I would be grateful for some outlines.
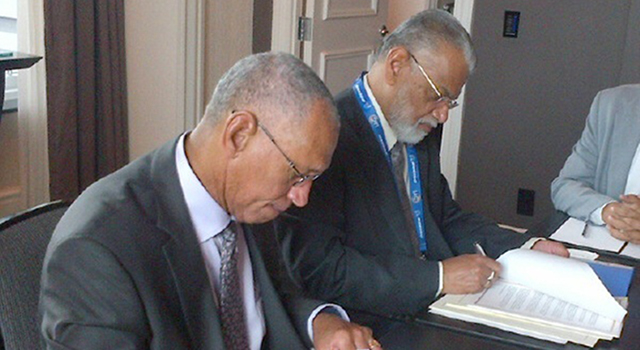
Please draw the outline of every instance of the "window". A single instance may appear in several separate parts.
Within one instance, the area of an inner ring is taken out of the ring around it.
[[[17,0],[0,0],[0,56],[7,55],[11,51],[17,51]],[[17,110],[17,105],[18,90],[17,81],[17,72],[7,71],[6,74],[5,99],[3,111]]]

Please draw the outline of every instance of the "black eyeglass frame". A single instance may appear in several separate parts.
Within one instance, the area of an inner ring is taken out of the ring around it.
[[[283,156],[286,160],[289,166],[293,171],[297,179],[293,186],[299,186],[308,181],[314,181],[318,179],[322,174],[310,175],[306,175],[299,171],[294,162],[291,160],[277,143],[272,135],[265,126],[258,121],[257,123],[258,127],[262,130],[272,143],[278,150]]]

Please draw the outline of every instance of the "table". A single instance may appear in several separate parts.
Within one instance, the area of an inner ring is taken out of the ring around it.
[[[5,72],[8,70],[12,70],[28,68],[30,67],[40,60],[43,57],[17,52],[11,52],[11,56],[1,56],[0,59],[0,122],[2,117],[2,109],[4,104],[5,86]]]
[[[406,350],[421,349],[456,350],[463,349],[486,350],[544,349],[559,350],[583,350],[589,348],[571,343],[562,345],[536,339],[478,324],[469,323],[429,313],[425,310],[417,315],[413,321],[406,321],[388,319],[384,321],[369,322],[356,316],[355,321],[364,320],[364,324],[370,325],[376,335],[386,350]],[[593,348],[600,350],[623,350],[640,349],[640,271],[636,271],[629,292],[629,307],[621,337],[613,341],[601,341]],[[556,230],[568,217],[563,213],[557,212],[531,229],[531,233],[539,235],[548,236]],[[609,261],[640,267],[640,261],[603,252],[599,252],[602,260]]]

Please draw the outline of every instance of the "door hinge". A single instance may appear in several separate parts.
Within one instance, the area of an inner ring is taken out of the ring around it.
[[[298,22],[298,40],[301,41],[311,41],[312,37],[313,19],[309,17],[299,17]]]

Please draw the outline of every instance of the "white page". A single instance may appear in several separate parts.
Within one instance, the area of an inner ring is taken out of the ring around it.
[[[597,253],[579,249],[570,248],[566,249],[568,250],[570,254],[570,258],[584,260],[588,261],[592,261],[596,260],[599,256]]]
[[[555,240],[593,248],[615,252],[619,252],[625,242],[611,236],[606,227],[602,226],[588,225],[583,221],[573,218],[569,218],[550,237],[550,238]]]
[[[500,277],[506,281],[531,288],[565,301],[570,301],[574,304],[608,318],[621,322],[627,312],[624,308],[617,303],[589,265],[582,261],[562,257],[533,250],[523,249],[514,249],[503,254],[497,261],[501,263],[503,268]]]
[[[582,332],[573,331],[560,327],[554,327],[513,317],[509,317],[498,314],[485,312],[479,309],[468,308],[468,301],[470,296],[473,302],[473,297],[479,295],[446,295],[434,303],[430,307],[430,312],[436,314],[469,322],[482,324],[503,330],[519,334],[553,342],[563,344],[569,341],[591,347],[595,345],[599,339],[606,339],[610,340],[610,338],[599,337]]]
[[[640,259],[640,245],[631,243],[628,243],[626,247],[622,250],[620,254],[628,256],[635,258]]]
[[[581,331],[596,332],[600,335],[604,336],[619,337],[614,320],[599,315],[592,311],[577,306],[566,301],[561,300],[544,293],[526,287],[504,282],[500,279],[490,288],[486,290],[482,295],[471,307],[478,306],[492,309],[512,314],[522,315],[529,318],[544,320],[550,325],[565,326]]]

